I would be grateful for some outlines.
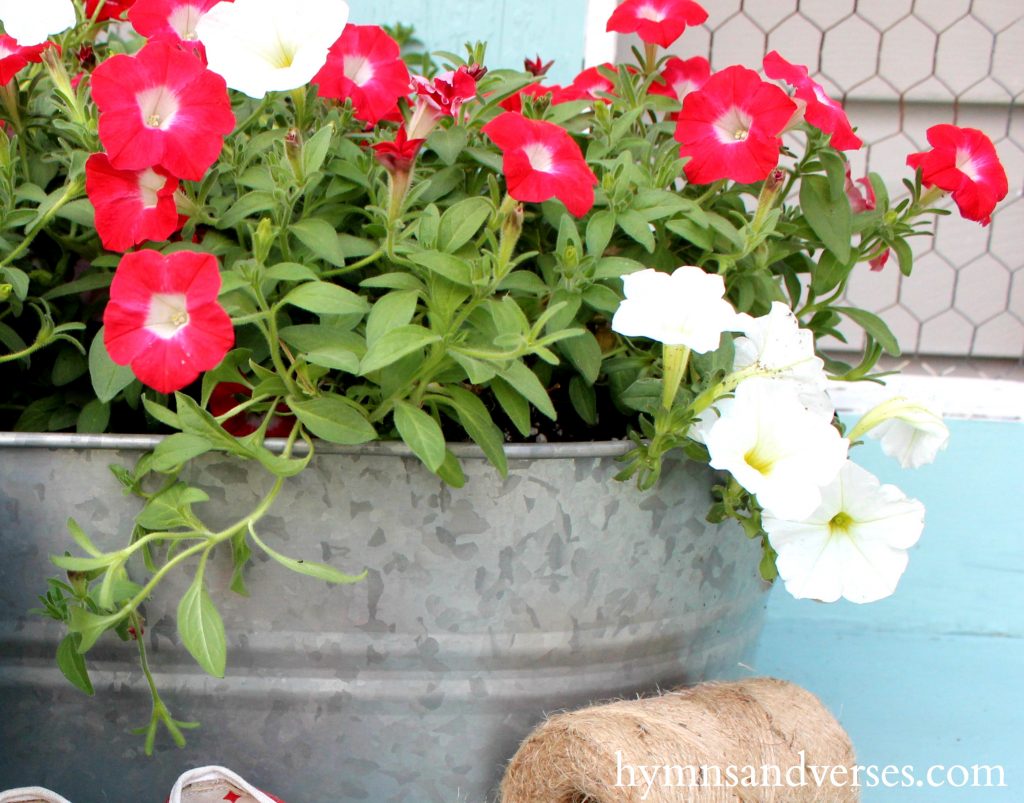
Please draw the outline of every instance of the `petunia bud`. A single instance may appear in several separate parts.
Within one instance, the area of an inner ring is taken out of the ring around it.
[[[537,77],[541,77],[545,75],[553,65],[554,61],[543,62],[539,54],[532,60],[528,58],[524,60],[524,65],[525,71]]]
[[[270,218],[264,217],[260,221],[256,228],[253,238],[253,251],[255,259],[259,265],[265,264],[268,257],[275,238]]]
[[[293,127],[289,129],[284,139],[285,153],[294,174],[301,181],[303,178],[302,156],[303,144],[302,135],[298,129]]]
[[[6,302],[12,294],[13,288],[12,284],[8,283],[2,283],[0,286],[0,303]]]

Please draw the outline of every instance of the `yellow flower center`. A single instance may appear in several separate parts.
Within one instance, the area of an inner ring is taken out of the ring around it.
[[[829,523],[830,532],[834,535],[839,534],[848,534],[850,528],[854,522],[852,518],[846,513],[841,511],[832,518]]]

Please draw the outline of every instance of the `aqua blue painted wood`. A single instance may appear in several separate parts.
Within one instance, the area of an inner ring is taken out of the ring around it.
[[[857,450],[856,460],[887,482],[895,483],[928,506],[927,528],[895,596],[867,607],[844,603],[825,605],[793,600],[780,587],[773,591],[768,610],[768,623],[753,670],[795,681],[821,696],[851,734],[861,764],[914,765],[921,774],[931,765],[1003,764],[1008,789],[904,788],[864,790],[863,801],[918,801],[925,803],[1018,803],[1024,799],[1024,739],[1020,728],[1024,707],[1024,532],[1020,511],[1024,424],[969,421],[951,421],[952,443],[937,463],[914,472],[902,470],[872,443]]]
[[[439,2],[435,0],[350,0],[352,21],[361,24],[392,24],[396,22],[415,26],[419,38],[432,50],[447,50],[461,53],[464,42],[481,40],[489,43],[487,66],[522,69],[523,58],[539,54],[547,60],[557,59],[551,75],[553,81],[568,82],[583,66],[586,0],[515,0],[497,0],[493,2]]]

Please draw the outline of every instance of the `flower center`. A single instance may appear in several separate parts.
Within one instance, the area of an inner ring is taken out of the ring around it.
[[[966,150],[958,150],[956,156],[956,167],[969,178],[972,182],[978,182],[981,177],[977,167],[974,162],[971,153]]]
[[[652,5],[643,5],[637,13],[638,18],[654,22],[663,22],[666,16],[664,11]]]
[[[139,174],[138,179],[140,195],[144,209],[151,209],[158,206],[160,190],[166,185],[167,178],[157,173],[152,168],[148,168]]]
[[[536,142],[523,147],[523,150],[533,170],[546,173],[551,172],[554,164],[553,155],[550,149],[546,145]]]
[[[164,340],[170,340],[189,324],[188,301],[186,295],[181,293],[154,293],[150,299],[150,304],[145,324],[145,328],[151,333]]]
[[[763,452],[760,443],[749,450],[744,456],[744,460],[747,464],[761,475],[766,476],[770,473],[774,462],[771,456]]]
[[[189,4],[175,7],[168,18],[168,23],[183,41],[197,41],[196,26],[203,13],[198,7]]]
[[[734,105],[713,123],[718,140],[724,144],[733,144],[747,140],[749,136],[753,121],[752,117],[745,111]]]
[[[841,511],[832,518],[829,523],[830,532],[834,535],[839,534],[847,535],[854,521],[850,515]]]
[[[179,109],[179,102],[174,92],[164,84],[144,90],[137,94],[136,98],[143,121],[148,128],[166,131],[171,125]]]
[[[279,40],[274,51],[269,54],[267,60],[275,69],[287,69],[291,67],[293,63],[299,47],[294,43]]]
[[[369,59],[361,56],[349,56],[344,59],[344,72],[345,76],[358,86],[363,87],[372,80],[374,76],[374,68]]]

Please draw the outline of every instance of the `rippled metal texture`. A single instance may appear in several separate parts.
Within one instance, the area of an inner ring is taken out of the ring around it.
[[[595,444],[597,456],[557,459],[553,447],[515,452],[505,481],[480,459],[464,459],[469,482],[463,490],[447,489],[413,459],[385,446],[360,454],[321,454],[301,478],[291,481],[260,530],[273,547],[294,557],[327,561],[347,571],[369,570],[366,582],[344,589],[301,578],[259,555],[249,571],[250,600],[228,593],[229,555],[218,555],[208,570],[213,596],[228,625],[228,678],[205,677],[179,645],[173,612],[189,577],[179,577],[148,604],[146,641],[166,699],[178,717],[203,720],[183,751],[162,742],[154,760],[143,757],[141,739],[127,731],[149,720],[149,700],[131,646],[106,636],[88,656],[97,695],[88,699],[66,683],[52,661],[61,630],[26,614],[52,570],[46,556],[70,546],[63,524],[71,514],[105,547],[123,544],[136,503],[122,497],[106,466],[132,463],[138,452],[85,449],[16,448],[7,441],[0,453],[0,788],[41,783],[80,803],[159,800],[187,767],[222,762],[291,803],[488,800],[517,744],[546,712],[717,676],[748,655],[760,628],[764,594],[757,576],[758,548],[737,530],[706,525],[711,476],[697,465],[675,465],[650,495],[613,479],[619,445]],[[203,513],[216,525],[245,513],[270,483],[263,471],[225,459],[202,460],[192,479],[212,496]]]

